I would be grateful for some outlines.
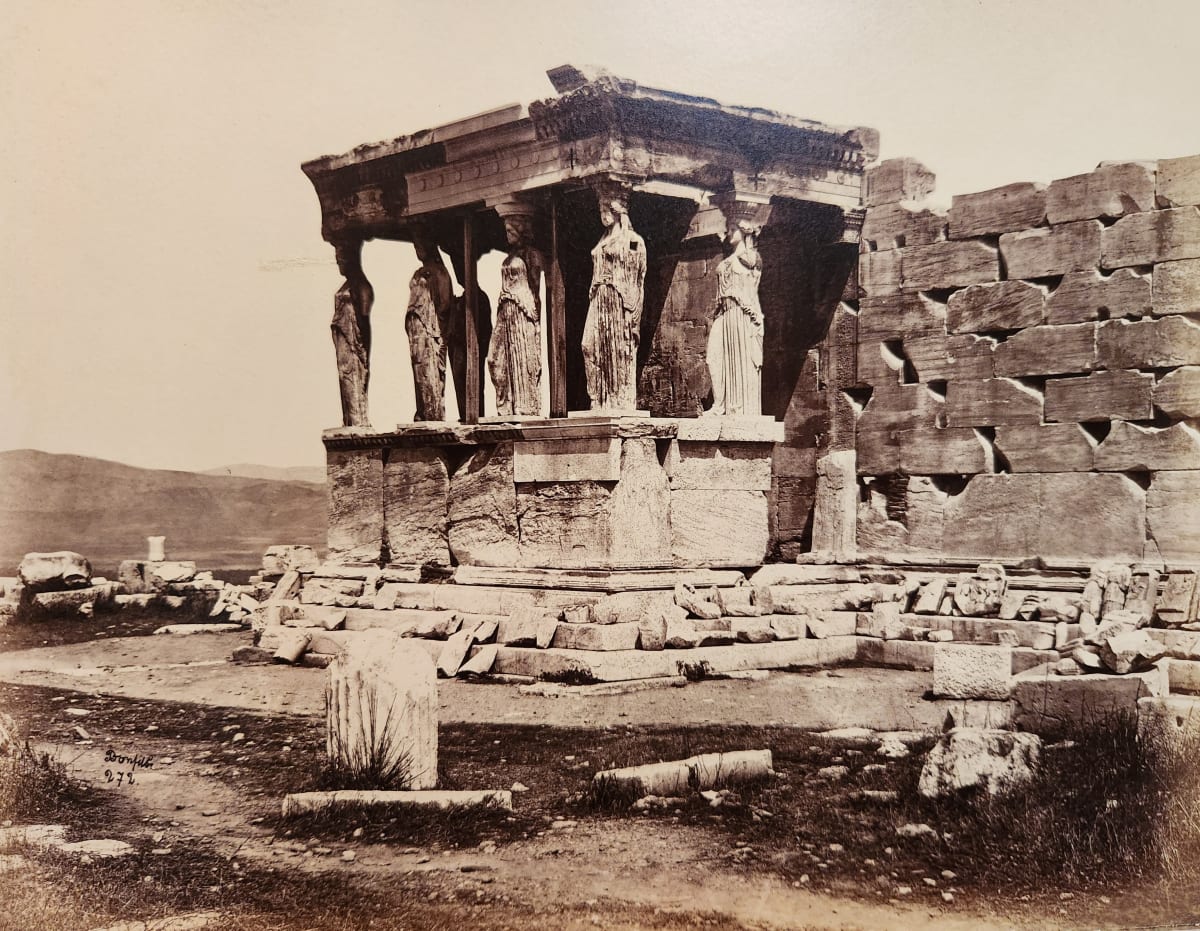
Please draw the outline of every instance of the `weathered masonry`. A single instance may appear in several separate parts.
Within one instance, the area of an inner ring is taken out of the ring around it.
[[[933,174],[908,158],[878,164],[878,135],[648,88],[627,80],[565,66],[549,72],[558,95],[305,163],[321,203],[324,238],[334,246],[346,281],[335,300],[334,330],[345,426],[327,431],[332,561],[399,565],[619,569],[746,567],[808,551],[979,559],[1200,561],[1200,158],[1104,165],[1088,175],[955,197],[948,213],[922,201],[933,191]],[[418,391],[418,422],[379,428],[365,416],[372,292],[358,252],[369,239],[412,241],[419,251],[407,326]],[[761,407],[748,414],[714,413],[714,333],[721,308],[742,306],[757,328]],[[598,402],[594,381],[614,367],[596,356],[620,341],[612,358],[630,357],[636,399]],[[755,294],[739,304],[725,272],[739,255]],[[506,254],[504,280],[479,280],[478,258],[492,249]],[[643,254],[615,273],[601,270],[608,242]],[[548,410],[529,400],[543,372],[529,350],[530,339],[544,345]],[[604,308],[632,331],[598,337],[593,318]],[[482,409],[488,372],[497,387],[498,410]],[[453,382],[458,412],[440,407],[446,380]],[[621,295],[606,304],[595,295],[606,286]]]

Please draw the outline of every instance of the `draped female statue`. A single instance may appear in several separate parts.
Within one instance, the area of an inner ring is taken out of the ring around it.
[[[437,302],[442,283],[436,269],[427,262],[417,269],[410,281],[410,297],[405,322],[413,371],[416,406],[414,421],[444,421],[445,377],[447,354]]]
[[[540,286],[544,263],[540,253],[532,246],[532,231],[528,217],[510,215],[504,219],[510,251],[501,268],[502,288],[497,305],[496,323],[491,339],[487,360],[496,395],[497,413],[501,415],[537,415],[540,411],[541,348],[540,339]]]
[[[593,275],[582,342],[587,388],[592,410],[636,411],[636,361],[643,304],[643,288],[647,265],[644,240],[630,226],[626,203],[621,195],[609,193],[600,198],[600,219],[607,229],[593,250]]]
[[[729,233],[735,250],[717,266],[718,293],[714,318],[708,339],[706,360],[712,383],[713,402],[708,414],[756,416],[761,415],[761,374],[763,355],[763,315],[758,293],[762,272],[762,261],[756,247],[760,227],[740,221]]]
[[[344,426],[369,426],[367,401],[369,376],[369,362],[371,338],[370,315],[374,297],[373,289],[362,270],[361,261],[361,241],[335,244],[335,254],[339,270],[345,279],[335,296],[335,306],[331,329],[334,345]]]

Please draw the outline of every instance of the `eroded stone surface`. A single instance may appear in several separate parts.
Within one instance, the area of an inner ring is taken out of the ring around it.
[[[1051,183],[1046,196],[1046,213],[1048,221],[1053,224],[1096,218],[1116,218],[1131,213],[1155,209],[1155,167],[1153,163],[1136,162],[1102,165],[1091,172],[1057,180]]]
[[[1102,265],[1107,268],[1140,265],[1200,257],[1200,210],[1194,205],[1128,215],[1103,231]]]
[[[450,561],[447,540],[447,510],[449,479],[446,462],[437,449],[392,449],[384,468],[384,524],[391,561],[421,565],[448,565]]]
[[[973,286],[951,294],[946,306],[946,327],[950,333],[981,333],[1021,329],[1042,323],[1046,299],[1046,288],[1018,280],[1007,280],[988,285]]]
[[[947,388],[945,416],[948,427],[995,426],[1005,424],[1036,424],[1042,421],[1042,398],[1039,393],[1014,380],[1006,378],[994,378],[976,382],[964,381],[951,382]]]
[[[1003,700],[1009,697],[1012,671],[1012,648],[1004,646],[991,647],[972,644],[950,644],[936,644],[934,651],[933,694],[946,698]]]
[[[1137,321],[1115,320],[1100,324],[1096,336],[1096,349],[1099,362],[1109,369],[1165,367],[1200,364],[1200,324],[1179,316],[1167,316],[1161,318]]]
[[[1120,370],[1097,372],[1078,378],[1050,378],[1045,385],[1045,420],[1050,421],[1078,423],[1122,419],[1148,419],[1153,416],[1151,400],[1153,385],[1153,375],[1133,371]]]
[[[1027,784],[1032,780],[1038,768],[1042,742],[1037,735],[1006,730],[957,727],[945,733],[931,750],[925,761],[918,784],[920,794],[929,798],[952,794],[966,789],[979,788],[991,795],[1001,795]]]
[[[1094,455],[1094,441],[1075,423],[1004,425],[996,428],[995,445],[1007,461],[1012,472],[1086,472],[1092,470]],[[1059,419],[1050,417],[1050,405],[1047,399],[1047,419]]]
[[[1153,275],[1152,302],[1154,315],[1162,315],[1180,313],[1192,313],[1200,311],[1200,259],[1187,259],[1179,261],[1165,262],[1155,266]]]
[[[1184,423],[1178,423],[1166,428],[1144,427],[1120,421],[1114,423],[1110,433],[1095,451],[1095,468],[1100,471],[1150,471],[1200,469],[1200,432]]]
[[[1149,276],[1139,275],[1130,269],[1122,268],[1105,277],[1097,268],[1068,273],[1046,301],[1046,323],[1054,325],[1078,323],[1101,319],[1149,314],[1152,304],[1152,283],[1155,290],[1160,286]]]
[[[401,772],[400,784],[407,788],[433,788],[437,780],[437,690],[433,660],[424,649],[391,633],[367,631],[330,663],[327,687],[327,729],[326,750],[332,762],[358,772],[372,765]]]
[[[1149,535],[1157,545],[1163,559],[1169,562],[1200,562],[1200,470],[1162,471],[1154,475],[1146,499],[1146,519]]]
[[[329,499],[327,542],[330,562],[378,562],[381,550],[384,524],[383,503],[383,451],[377,450],[343,451],[332,450],[327,452],[327,487]]]
[[[666,473],[659,464],[654,439],[641,438],[621,440],[621,476],[608,502],[609,559],[614,567],[668,565],[671,561],[671,542],[670,525],[671,491]]]
[[[934,191],[936,175],[914,158],[886,159],[867,171],[864,178],[864,205],[870,208],[906,200],[920,200]]]
[[[958,239],[1010,232],[1040,225],[1046,219],[1046,184],[1019,182],[977,193],[953,196],[949,214],[949,235],[951,239]]]
[[[996,376],[1038,376],[1068,373],[1086,373],[1096,368],[1096,324],[1088,323],[1069,325],[1032,327],[1015,334],[995,349],[994,361]]]
[[[676,564],[681,566],[744,567],[760,565],[763,561],[769,544],[767,496],[762,492],[739,490],[671,490],[671,522],[672,554]]]
[[[1172,418],[1200,418],[1200,366],[1185,366],[1176,369],[1161,377],[1153,388],[1153,405]]]
[[[1009,278],[1035,278],[1060,275],[1073,271],[1094,268],[1100,265],[1102,224],[1096,220],[1086,220],[1053,227],[1006,233],[1000,237],[1000,252],[1003,257]]]
[[[491,447],[482,447],[473,453],[450,479],[448,511],[448,546],[456,562],[463,565],[519,566],[517,515],[517,497],[513,474],[512,443],[504,442]]]
[[[48,591],[83,587],[90,583],[92,576],[92,568],[88,560],[78,553],[67,551],[60,551],[51,553],[29,553],[24,556],[18,568],[18,573],[21,583],[33,591]]]
[[[918,290],[966,286],[999,280],[999,257],[995,247],[976,241],[949,241],[904,249],[901,267],[903,287]]]
[[[1156,191],[1158,200],[1161,205],[1172,207],[1200,204],[1200,154],[1185,157],[1159,160]]]

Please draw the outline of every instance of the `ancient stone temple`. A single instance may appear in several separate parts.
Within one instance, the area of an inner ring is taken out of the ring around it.
[[[822,405],[816,355],[857,260],[864,169],[877,153],[876,134],[639,86],[633,81],[565,66],[548,73],[558,96],[526,106],[515,105],[303,165],[321,200],[324,238],[334,246],[346,281],[337,295],[334,333],[345,425],[324,434],[329,470],[331,559],[348,563],[610,569],[755,566],[780,544],[800,546],[811,520],[819,436],[811,414]],[[418,253],[406,319],[417,397],[415,423],[381,425],[368,422],[370,272],[357,261],[364,240],[412,241]],[[479,280],[478,259],[492,249],[505,256],[501,280]],[[446,377],[455,381],[459,418],[444,410]],[[484,378],[494,385],[497,410],[482,410]],[[549,410],[540,410],[541,378],[549,383]]]
[[[953,197],[948,212],[929,200],[935,176],[911,158],[876,163],[878,135],[640,86],[633,81],[563,65],[548,74],[558,94],[306,163],[345,282],[335,298],[334,334],[345,426],[327,432],[331,561],[416,567],[498,567],[516,570],[743,569],[817,550],[844,560],[1044,560],[1083,568],[1096,559],[1194,565],[1200,556],[1200,157],[1104,164],[1086,175]],[[370,273],[357,258],[365,239],[412,241],[419,251],[406,322],[418,390],[417,423],[368,425]],[[497,281],[480,280],[477,260],[491,249],[505,257]],[[455,383],[459,417],[442,404],[447,377]],[[485,380],[495,388],[496,410],[482,409]]]

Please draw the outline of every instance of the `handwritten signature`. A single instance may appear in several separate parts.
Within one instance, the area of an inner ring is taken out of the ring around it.
[[[135,784],[134,774],[139,769],[151,769],[154,761],[144,755],[131,755],[119,754],[109,748],[104,755],[104,763],[114,763],[120,766],[129,766],[128,770],[115,770],[106,767],[105,774],[106,784],[115,782],[118,787],[126,784],[131,785]]]

